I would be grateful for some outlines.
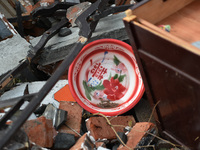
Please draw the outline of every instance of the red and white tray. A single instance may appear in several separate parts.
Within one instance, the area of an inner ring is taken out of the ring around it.
[[[99,112],[105,115],[110,116],[118,115],[124,113],[134,107],[138,102],[141,98],[144,92],[144,86],[131,46],[121,41],[113,39],[101,39],[90,43],[85,46],[70,66],[68,78],[70,90],[73,96],[77,102],[86,110],[92,113],[96,113]]]

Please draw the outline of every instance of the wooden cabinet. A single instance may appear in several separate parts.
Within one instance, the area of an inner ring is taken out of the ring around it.
[[[144,83],[148,99],[153,107],[158,103],[155,113],[155,117],[160,133],[162,136],[179,144],[195,150],[200,149],[200,49],[199,49],[191,44],[194,42],[200,41],[200,1],[198,0],[150,0],[149,2],[135,9],[133,8],[126,11],[127,17],[123,18],[127,32],[137,60]],[[169,32],[163,30],[158,27],[160,25],[165,25],[167,24],[171,26],[171,31]]]

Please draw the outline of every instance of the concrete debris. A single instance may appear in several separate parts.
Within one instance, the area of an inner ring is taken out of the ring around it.
[[[0,50],[1,48],[0,57],[0,76],[1,76],[14,68],[19,64],[19,62],[25,58],[29,49],[29,46],[30,44],[18,34],[17,34],[10,38],[9,38],[5,40],[0,42]]]
[[[35,82],[19,84],[11,90],[6,92],[0,97],[0,101],[7,100],[13,98],[19,97],[24,95],[24,91],[25,91],[27,84],[28,86],[29,95],[30,94],[37,93],[43,86],[46,82],[47,81],[38,81],[36,82]],[[66,80],[59,80],[57,83],[48,94],[43,100],[40,105],[40,106],[44,105],[48,105],[49,103],[53,105],[57,108],[59,108],[59,103],[58,101],[54,99],[54,94],[62,88],[67,84],[68,84],[68,81]]]
[[[3,15],[0,11],[0,41],[5,40],[5,39],[13,37],[13,35],[16,35],[17,33],[17,32],[12,24],[8,22],[9,21],[5,18],[4,13]]]
[[[71,29],[72,33],[70,36],[60,37],[56,35],[51,39],[49,41],[45,46],[44,50],[39,61],[39,64],[43,66],[47,65],[63,60],[65,57],[70,51],[75,44],[78,38],[79,27],[74,27],[69,29]],[[125,17],[125,13],[120,13],[118,14],[109,16],[100,20],[95,31],[89,41],[90,42],[91,42],[98,39],[107,38],[112,38],[122,40],[128,40],[128,37],[126,33],[122,19],[123,18]],[[30,41],[31,45],[33,45],[33,46],[37,44],[41,37],[37,37],[31,40]]]
[[[58,133],[55,138],[54,143],[53,149],[54,148],[56,150],[65,149],[69,149],[76,143],[75,138],[76,137],[72,134],[64,133]]]
[[[65,86],[67,83],[68,85],[68,81],[66,80],[59,80],[48,94],[43,100],[40,105],[44,104],[48,104],[51,103],[57,108],[59,108],[59,104],[60,106],[59,102],[54,99],[54,94],[59,90]],[[39,91],[46,82],[44,81],[40,82],[33,82],[29,84],[29,93],[35,93],[39,92]]]
[[[58,35],[61,37],[64,37],[69,35],[73,33],[72,32],[69,28],[65,27],[61,28]]]
[[[13,98],[19,97],[24,95],[24,92],[26,88],[27,84],[28,83],[22,83],[24,84],[19,84],[11,90],[8,91],[2,94],[0,98],[0,101],[2,101]]]
[[[57,150],[62,150],[66,149],[75,150],[82,150],[86,149],[90,150],[116,150],[127,149],[121,144],[121,140],[129,147],[134,148],[138,147],[147,146],[154,141],[154,136],[150,136],[146,133],[149,132],[154,135],[156,134],[155,125],[152,123],[146,122],[142,122],[136,123],[134,117],[130,115],[128,116],[102,117],[90,117],[86,120],[87,130],[81,137],[81,126],[84,125],[82,121],[83,113],[82,115],[83,110],[76,102],[60,101],[59,109],[51,104],[45,105],[40,106],[36,112],[40,114],[38,118],[26,121],[27,122],[23,125],[23,129],[26,133],[29,138],[30,143],[36,143],[27,145],[33,150],[38,149],[44,150],[45,148]],[[27,146],[26,144],[22,144],[12,141],[11,145],[20,147]],[[119,138],[117,137],[111,128],[112,125],[119,136]],[[106,120],[107,119],[111,122],[110,126]],[[68,112],[68,115],[65,114]],[[128,128],[128,130],[124,130]]]

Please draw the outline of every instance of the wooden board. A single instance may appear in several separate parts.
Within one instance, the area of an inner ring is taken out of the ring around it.
[[[186,41],[168,32],[163,30],[164,29],[161,29],[153,24],[152,24],[147,21],[140,18],[135,17],[137,16],[131,15],[133,16],[129,16],[122,19],[127,22],[131,22],[131,21],[138,26],[139,26],[144,29],[149,31],[158,36],[161,38],[168,40],[170,42],[180,46],[189,51],[195,53],[195,54],[200,56],[200,50]]]
[[[200,1],[198,0],[196,0],[182,9],[176,12],[168,17],[164,19],[156,25],[168,24],[171,26],[171,30],[170,33],[190,43],[197,42],[195,41],[200,41]]]
[[[176,12],[182,8],[189,4],[195,0],[168,0],[164,2],[163,0],[150,0],[150,1],[146,3],[146,4],[139,7],[133,10],[132,11],[132,15],[135,15],[140,18],[145,19],[145,20],[150,22],[154,24],[157,23],[170,15]]]
[[[187,46],[188,42],[183,41],[181,44],[176,36],[166,36],[166,34],[170,35],[171,33],[165,32],[152,24],[151,28],[148,24],[141,20],[136,18],[135,21],[130,21],[124,20],[125,25],[140,71],[145,87],[147,95],[152,107],[157,106],[155,112],[155,118],[160,135],[174,143],[175,142],[179,145],[185,146],[191,150],[195,150],[199,149],[200,140],[199,137],[200,132],[198,127],[200,126],[200,120],[199,116],[200,112],[199,105],[200,107],[200,75],[200,56],[198,52]]]

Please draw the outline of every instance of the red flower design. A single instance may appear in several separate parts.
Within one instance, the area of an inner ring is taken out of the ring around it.
[[[108,80],[104,80],[103,82],[104,88],[105,86],[104,92],[107,96],[107,99],[114,101],[114,100],[118,100],[125,95],[122,93],[127,89],[120,83],[118,79],[114,79],[113,76],[110,81]]]

